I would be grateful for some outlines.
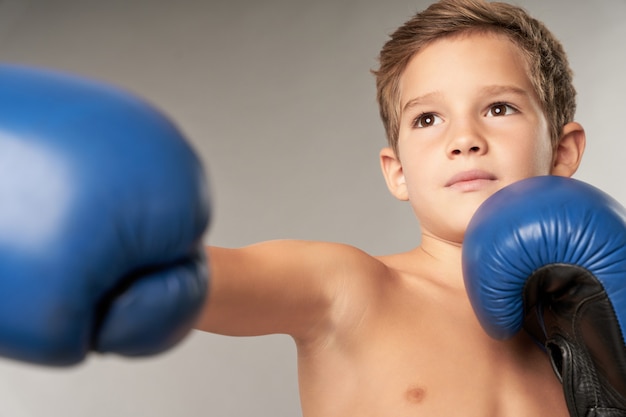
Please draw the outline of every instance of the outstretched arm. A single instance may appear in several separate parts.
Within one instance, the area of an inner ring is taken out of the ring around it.
[[[277,240],[257,244],[238,249],[229,249],[214,247],[207,248],[212,270],[209,299],[196,327],[201,330],[233,336],[249,336],[280,333],[288,334],[299,340],[313,339],[342,322],[344,326],[366,300],[358,294],[368,290],[364,282],[375,282],[374,276],[384,267],[379,261],[359,250],[347,245],[307,241]]]

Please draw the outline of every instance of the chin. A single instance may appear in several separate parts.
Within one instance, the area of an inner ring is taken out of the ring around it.
[[[465,216],[465,220],[460,222],[455,229],[451,231],[451,240],[457,243],[462,244],[464,239],[467,228],[472,217],[476,210],[473,210],[469,216]],[[476,209],[479,207],[477,205]]]

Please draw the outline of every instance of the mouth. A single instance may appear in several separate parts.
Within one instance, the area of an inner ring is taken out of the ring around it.
[[[468,171],[461,172],[451,177],[445,185],[446,188],[456,189],[462,191],[477,191],[497,180],[497,178],[492,174],[488,172],[480,170],[470,170]]]

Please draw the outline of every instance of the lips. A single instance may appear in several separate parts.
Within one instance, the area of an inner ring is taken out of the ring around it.
[[[445,187],[462,188],[476,188],[480,185],[486,182],[493,181],[497,179],[494,175],[488,172],[480,170],[471,170],[467,171],[461,172],[451,177],[445,185]]]

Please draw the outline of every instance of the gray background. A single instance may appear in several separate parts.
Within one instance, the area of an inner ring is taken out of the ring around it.
[[[407,204],[396,202],[387,192],[378,167],[378,152],[385,142],[374,99],[374,81],[368,70],[375,67],[377,53],[391,31],[428,3],[421,0],[308,1],[268,0],[177,0],[8,0],[0,2],[0,59],[67,70],[116,83],[147,98],[168,113],[186,133],[208,166],[215,200],[214,224],[206,242],[227,246],[239,246],[262,240],[287,237],[348,242],[376,255],[410,249],[418,244],[419,229]],[[80,367],[58,370],[34,367],[0,359],[0,416],[122,417],[127,416],[300,416],[294,346],[288,337],[230,338],[196,332],[179,347],[160,357],[131,361],[114,357],[93,357]],[[518,0],[521,5],[550,26],[568,49],[579,93],[578,119],[586,128],[589,142],[586,157],[577,177],[593,183],[626,203],[624,155],[626,148],[623,125],[626,114],[625,0],[573,1]]]

